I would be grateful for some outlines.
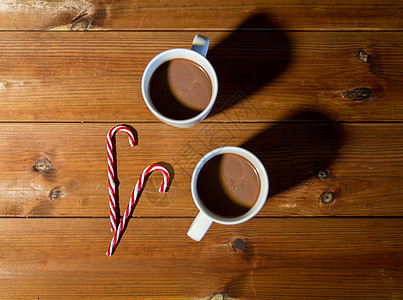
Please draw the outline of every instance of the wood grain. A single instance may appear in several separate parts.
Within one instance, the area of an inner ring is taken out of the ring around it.
[[[267,1],[241,0],[218,1],[150,0],[49,0],[0,1],[0,260],[0,299],[275,299],[403,299],[403,101],[403,38],[402,5],[399,1],[341,0],[309,2],[301,0]],[[270,179],[270,193],[267,203],[256,218],[235,226],[213,225],[201,242],[194,242],[185,235],[197,212],[190,193],[190,178],[196,164],[207,151],[226,145],[241,146],[254,152],[266,166]],[[177,129],[157,121],[143,103],[140,87],[142,73],[148,62],[158,53],[171,48],[188,48],[196,33],[208,36],[211,42],[207,57],[215,67],[219,80],[219,96],[212,112],[204,122],[190,129]],[[137,130],[140,143],[131,149],[124,134],[117,135],[117,149],[120,207],[125,207],[140,172],[149,164],[159,162],[169,169],[173,178],[169,191],[164,195],[157,193],[162,175],[152,174],[114,256],[108,258],[105,253],[112,237],[109,222],[107,183],[106,134],[113,126],[125,122]]]
[[[155,0],[148,1],[114,0],[79,0],[75,1],[65,0],[42,1],[25,0],[21,1],[3,1],[0,5],[0,30],[193,30],[201,28],[209,30],[232,30],[237,27],[252,29],[319,30],[361,30],[376,29],[399,30],[403,27],[401,15],[402,5],[395,1],[385,1],[363,0],[351,2],[341,0],[333,1],[322,1],[318,3],[309,3],[301,0],[295,1],[257,1],[249,0],[213,1]],[[247,20],[254,16],[263,14],[270,15],[272,19],[272,24],[262,24],[258,22],[246,22],[240,27],[240,21]]]
[[[191,129],[178,129],[164,124],[144,123],[130,124],[138,131],[139,145],[130,149],[126,135],[117,135],[118,172],[121,207],[125,208],[134,186],[142,170],[151,163],[162,162],[172,171],[173,179],[169,192],[161,196],[157,191],[162,179],[160,174],[152,174],[135,212],[135,216],[167,216],[190,217],[196,215],[197,211],[192,200],[190,190],[190,178],[196,164],[204,154],[215,148],[229,145],[240,146],[250,150],[258,156],[266,166],[271,182],[270,198],[259,216],[403,216],[402,192],[403,142],[403,128],[401,124],[266,123],[250,124],[227,124],[203,123]],[[107,124],[0,124],[0,167],[2,174],[0,181],[0,214],[4,216],[73,216],[78,217],[109,216],[108,205],[106,151],[106,134],[113,125]],[[320,202],[324,192],[333,192],[336,199],[332,204],[325,205]],[[319,169],[327,169],[331,176],[327,179],[318,179],[314,173]],[[37,161],[46,165],[46,159],[50,168],[34,168]],[[299,114],[315,116],[315,112],[307,111]]]
[[[0,234],[3,246],[0,250],[0,265],[1,273],[0,298],[46,299],[51,298],[124,298],[139,297],[161,299],[207,299],[218,292],[230,299],[287,299],[336,298],[396,299],[403,296],[402,278],[403,246],[403,220],[399,218],[307,218],[285,219],[256,218],[240,225],[228,226],[213,224],[202,242],[194,242],[185,235],[192,220],[187,218],[140,218],[132,219],[115,254],[111,258],[104,255],[111,237],[107,218],[97,219],[54,218],[50,219],[14,219],[0,219]]]
[[[220,81],[219,96],[208,121],[233,121],[237,122],[280,121],[288,120],[287,116],[300,109],[309,107],[318,109],[325,112],[337,121],[401,121],[403,117],[403,107],[401,99],[403,92],[401,84],[403,65],[402,33],[385,32],[377,33],[303,33],[264,32],[210,33],[211,45],[208,57],[215,67]],[[82,121],[135,122],[156,120],[143,103],[140,86],[142,73],[151,58],[164,50],[177,47],[188,48],[195,32],[157,32],[52,33],[0,32],[0,102],[2,109],[0,120],[5,122],[46,121],[56,122],[65,121],[73,122]],[[345,93],[360,87],[369,88],[370,92],[368,99],[361,101],[348,100]],[[359,49],[368,53],[367,62],[360,61],[358,57]]]

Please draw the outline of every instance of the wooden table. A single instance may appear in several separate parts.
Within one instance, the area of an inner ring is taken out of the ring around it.
[[[174,1],[22,0],[0,2],[0,215],[0,296],[6,299],[126,299],[293,299],[403,299],[403,294],[403,100],[403,5],[398,1],[326,1],[310,4],[305,1]],[[243,224],[232,226],[213,224],[202,241],[194,242],[185,235],[197,211],[190,194],[190,176],[198,160],[211,149],[227,145],[241,146],[254,152],[266,165],[270,177],[271,189],[267,203],[257,217]],[[207,119],[191,129],[178,129],[159,122],[147,109],[142,99],[140,83],[143,70],[152,57],[164,50],[177,47],[188,48],[196,33],[208,36],[211,42],[208,56],[219,76],[220,90],[216,105]],[[151,176],[116,253],[111,258],[104,255],[112,237],[109,225],[106,153],[106,134],[114,126],[122,123],[134,126],[140,143],[131,149],[124,134],[117,135],[119,191],[122,210],[141,171],[150,163],[163,162],[175,174],[169,192],[163,196],[156,192],[162,178],[158,173]]]

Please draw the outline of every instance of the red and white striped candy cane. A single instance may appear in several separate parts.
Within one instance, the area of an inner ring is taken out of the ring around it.
[[[113,128],[108,132],[107,137],[107,150],[108,158],[107,156],[108,164],[108,173],[109,199],[110,213],[111,231],[116,231],[118,220],[116,205],[116,187],[115,180],[116,182],[115,171],[115,146],[112,141],[115,134],[120,131],[128,133],[129,143],[132,148],[136,143],[136,141],[132,130],[126,126],[122,125],[118,125]]]
[[[133,191],[126,210],[112,239],[110,245],[105,255],[110,256],[113,254],[116,247],[121,237],[127,226],[128,220],[133,211],[136,202],[140,192],[144,187],[145,182],[147,178],[152,172],[156,170],[161,172],[163,176],[163,182],[159,189],[159,193],[164,193],[168,187],[169,181],[169,173],[165,168],[158,164],[154,164],[149,166],[142,172],[140,177],[136,184],[136,185]]]

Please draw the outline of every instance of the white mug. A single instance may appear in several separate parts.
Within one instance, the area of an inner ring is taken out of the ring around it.
[[[237,147],[232,147],[228,146],[215,149],[208,153],[199,161],[194,170],[191,181],[191,191],[193,199],[199,211],[197,216],[189,228],[187,235],[195,241],[200,241],[206,233],[213,222],[226,225],[233,225],[242,223],[254,217],[261,209],[264,205],[268,196],[269,188],[269,179],[265,168],[261,161],[252,153],[245,149]],[[204,205],[199,196],[197,190],[197,182],[200,171],[207,161],[216,156],[225,153],[237,154],[237,155],[241,156],[247,160],[252,164],[256,171],[260,181],[260,190],[259,195],[255,203],[247,212],[240,216],[234,217],[226,217],[218,215],[211,211]]]
[[[147,106],[153,114],[156,117],[167,124],[181,128],[186,128],[194,126],[202,121],[210,112],[215,102],[218,91],[218,82],[216,73],[212,65],[205,57],[207,53],[209,43],[209,39],[200,35],[196,35],[192,44],[191,49],[187,49],[177,48],[164,51],[153,58],[148,64],[143,74],[141,86],[143,98]],[[212,92],[210,100],[206,108],[197,115],[191,118],[183,120],[178,120],[167,117],[162,114],[156,109],[151,100],[150,97],[149,87],[151,78],[156,69],[162,64],[167,61],[180,58],[181,58],[190,60],[202,67],[207,73],[211,81],[212,88]]]

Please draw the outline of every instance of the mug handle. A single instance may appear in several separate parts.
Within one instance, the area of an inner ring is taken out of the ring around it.
[[[208,48],[209,46],[209,39],[206,37],[202,35],[197,34],[194,38],[190,49],[195,51],[202,55],[202,56],[206,57]]]
[[[191,238],[196,241],[200,241],[206,233],[209,228],[213,222],[213,220],[203,212],[199,212],[199,213],[191,225],[187,233],[187,235]]]

